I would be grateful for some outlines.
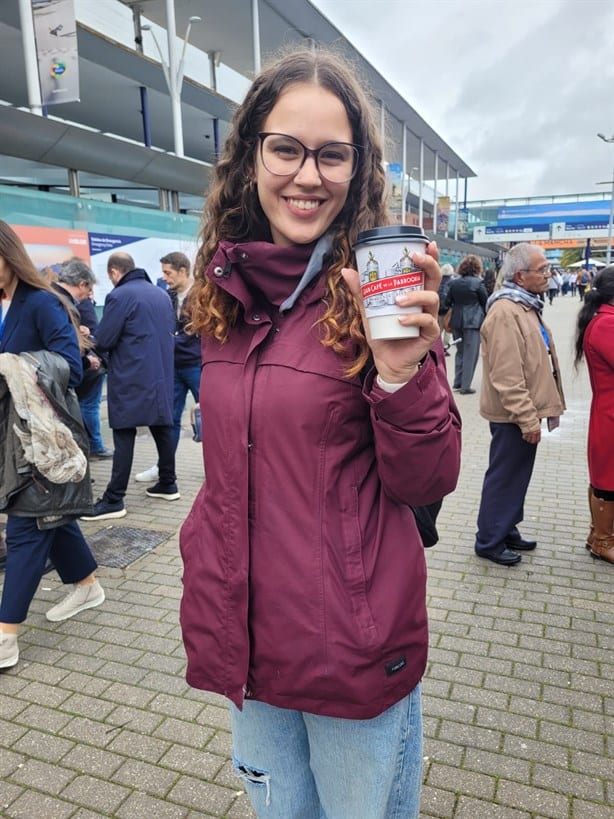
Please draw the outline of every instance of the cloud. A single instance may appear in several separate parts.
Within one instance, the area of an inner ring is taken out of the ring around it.
[[[315,0],[327,16],[439,134],[480,176],[469,181],[470,198],[522,196],[598,191],[594,182],[608,177],[614,158],[614,147],[598,142],[596,132],[614,133],[614,4],[609,0],[351,0]]]

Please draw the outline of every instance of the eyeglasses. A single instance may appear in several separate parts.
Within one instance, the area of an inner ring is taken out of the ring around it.
[[[260,140],[261,158],[264,166],[271,174],[279,176],[290,176],[298,173],[309,156],[313,157],[319,175],[331,183],[342,183],[350,181],[356,173],[360,151],[360,146],[344,142],[329,142],[316,149],[309,149],[300,140],[288,135],[269,132],[261,132],[257,134]]]
[[[522,272],[536,273],[546,276],[550,271],[550,266],[548,263],[537,268],[524,269]]]

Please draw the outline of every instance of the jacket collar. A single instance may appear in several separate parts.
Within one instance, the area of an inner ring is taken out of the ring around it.
[[[234,243],[225,241],[220,243],[207,269],[206,275],[219,286],[241,303],[246,314],[255,308],[261,309],[273,305],[278,308],[289,309],[314,278],[318,278],[326,252],[330,249],[330,244],[322,245],[321,241],[314,244],[287,247],[265,242]],[[323,291],[321,276],[317,285],[310,291],[309,300],[321,299]]]
[[[144,269],[136,268],[132,270],[127,272],[114,287],[118,287],[130,281],[139,280],[145,280],[151,284],[152,283],[150,277]]]

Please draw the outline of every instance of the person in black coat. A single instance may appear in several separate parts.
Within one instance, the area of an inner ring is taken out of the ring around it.
[[[92,346],[83,359],[84,377],[76,389],[82,416],[89,440],[91,458],[111,458],[113,453],[105,447],[102,437],[100,423],[100,411],[105,374],[104,362],[94,351],[98,321],[91,296],[96,279],[90,267],[81,258],[73,257],[62,264],[57,281],[51,286],[62,289],[63,294],[71,300],[78,314],[81,333],[87,337]]]
[[[462,260],[457,270],[458,278],[451,280],[445,302],[446,309],[452,309],[450,325],[455,339],[462,339],[457,343],[455,362],[455,373],[453,387],[462,394],[472,394],[476,392],[471,386],[479,355],[480,339],[480,328],[485,316],[485,307],[488,297],[487,291],[481,278],[482,264],[478,256],[470,255]]]
[[[114,451],[112,474],[103,496],[95,505],[92,515],[84,516],[83,520],[92,520],[123,517],[126,513],[124,502],[132,465],[137,427],[148,426],[158,449],[159,479],[156,485],[146,490],[148,497],[175,500],[180,497],[176,484],[174,448],[172,427],[173,413],[173,365],[175,321],[170,299],[163,290],[153,285],[145,270],[136,268],[131,256],[123,251],[110,255],[106,269],[114,288],[106,297],[103,315],[98,326],[96,341],[97,350],[108,355],[108,392],[107,396],[109,424],[113,431]]]

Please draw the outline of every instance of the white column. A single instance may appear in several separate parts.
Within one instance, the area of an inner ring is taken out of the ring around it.
[[[403,127],[402,140],[402,194],[401,217],[401,224],[405,225],[406,213],[406,200],[407,196],[406,177],[407,147],[406,128],[403,122],[402,129]]]
[[[449,234],[449,221],[451,208],[450,206],[449,183],[449,169],[450,171],[449,161],[446,161],[446,168],[445,191],[445,195],[448,199],[448,219],[446,224],[445,237],[448,238]]]
[[[459,212],[459,172],[457,169],[456,174],[456,180],[455,203],[455,220],[454,239],[457,240],[458,238]]]
[[[169,62],[168,77],[169,93],[171,101],[171,111],[175,154],[179,157],[184,157],[184,147],[181,110],[180,89],[178,85],[178,69],[175,10],[174,0],[166,0],[166,22]]]
[[[32,114],[42,115],[42,103],[38,65],[31,0],[19,0],[19,10],[21,26],[22,40],[29,107]]]
[[[423,216],[424,212],[423,201],[424,168],[424,142],[421,137],[419,145],[419,193],[418,216],[419,225],[423,230]]]
[[[261,71],[261,58],[260,35],[259,9],[258,0],[252,0],[251,6],[252,8],[252,37],[254,61],[254,71],[256,75]]]
[[[437,230],[437,219],[438,197],[438,164],[439,158],[438,153],[436,150],[434,153],[434,183],[433,188],[434,188],[433,211],[433,232],[436,236]]]

